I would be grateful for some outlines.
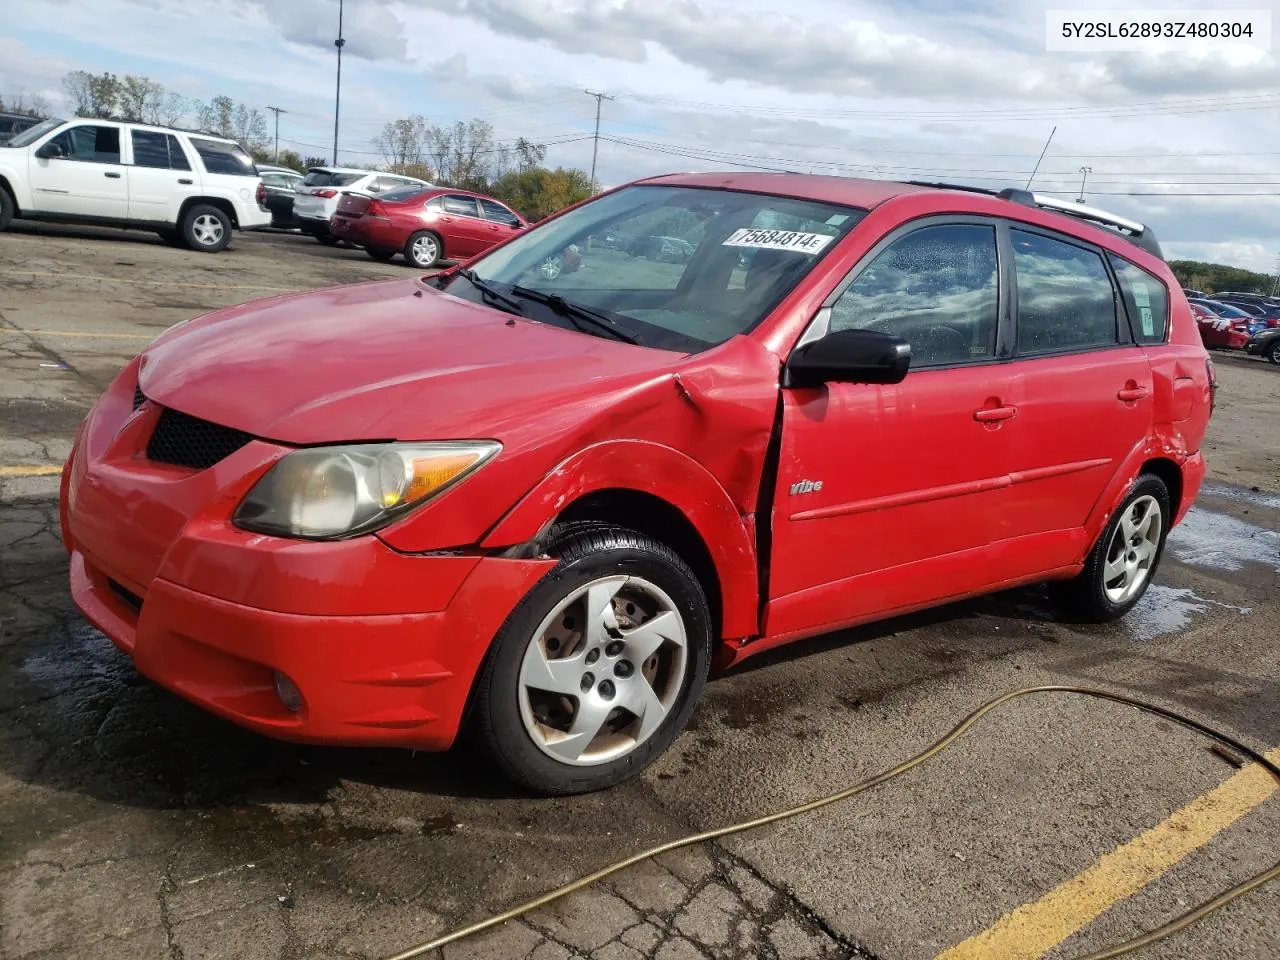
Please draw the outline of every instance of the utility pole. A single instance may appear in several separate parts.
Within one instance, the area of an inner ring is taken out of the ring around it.
[[[341,82],[341,69],[342,49],[345,44],[345,40],[342,36],[343,14],[343,0],[339,0],[339,15],[338,36],[334,43],[337,50],[337,77],[335,99],[333,162],[335,167],[338,163],[338,143]]]
[[[1271,289],[1271,295],[1273,296],[1280,295],[1280,256],[1278,254],[1276,264],[1276,272],[1273,278]]]
[[[268,106],[267,109],[273,111],[275,116],[275,138],[274,161],[277,165],[279,161],[279,117],[281,113],[287,113],[288,111],[277,106]]]
[[[1091,166],[1083,166],[1078,169],[1082,176],[1082,181],[1080,191],[1080,195],[1077,201],[1079,203],[1084,203],[1084,198],[1085,186],[1088,174],[1093,172]]]
[[[591,171],[591,191],[594,196],[597,189],[596,174],[602,103],[605,99],[612,101],[616,98],[600,92],[584,90],[586,94],[595,98],[597,102],[595,129],[593,140],[593,155]]]

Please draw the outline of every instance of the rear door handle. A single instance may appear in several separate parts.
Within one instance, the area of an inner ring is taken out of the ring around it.
[[[117,172],[105,172],[104,176],[108,178],[117,179],[121,179],[121,174]]]
[[[1001,407],[981,408],[974,412],[974,419],[979,422],[986,423],[1003,421],[1011,419],[1016,415],[1016,407],[1012,406],[999,406]]]
[[[1117,396],[1121,401],[1128,402],[1133,402],[1145,398],[1150,392],[1146,387],[1136,385],[1131,383],[1118,391]]]

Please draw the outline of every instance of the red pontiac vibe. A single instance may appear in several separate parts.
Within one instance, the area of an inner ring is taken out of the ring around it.
[[[83,421],[62,479],[62,518],[76,604],[147,676],[214,713],[271,736],[307,742],[448,749],[465,725],[504,775],[548,795],[597,789],[632,777],[668,746],[689,718],[709,671],[798,638],[1029,582],[1050,581],[1070,615],[1100,621],[1125,615],[1149,585],[1170,528],[1186,514],[1205,475],[1201,446],[1213,405],[1215,376],[1185,298],[1149,229],[1099,210],[1036,196],[829,177],[735,173],[664,176],[620,187],[524,231],[467,265],[437,275],[319,290],[233,307],[169,328],[117,377]],[[693,252],[672,262],[642,256],[652,237],[678,239]],[[541,265],[570,246],[581,252],[579,269],[550,278]]]
[[[523,218],[494,199],[460,190],[409,187],[389,192],[376,199],[360,193],[346,193],[340,198],[336,212],[330,219],[330,230],[335,236],[363,247],[375,260],[388,261],[401,253],[412,266],[431,268],[443,259],[466,260],[483,252],[528,226]]]

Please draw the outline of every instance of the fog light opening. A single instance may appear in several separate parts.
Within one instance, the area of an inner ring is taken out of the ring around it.
[[[291,679],[279,671],[274,671],[274,685],[276,694],[284,708],[292,713],[300,712],[302,705],[302,699],[300,691]]]

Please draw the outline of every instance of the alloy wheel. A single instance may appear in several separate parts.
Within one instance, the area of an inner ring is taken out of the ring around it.
[[[416,238],[411,246],[414,262],[420,266],[429,266],[435,263],[439,257],[439,248],[433,237],[426,236]]]
[[[635,750],[656,732],[675,705],[683,685],[689,661],[685,624],[668,595],[653,583],[638,576],[610,576],[585,584],[565,597],[540,624],[529,643],[520,668],[518,686],[519,707],[527,734],[541,752],[571,767],[610,763]]]
[[[192,225],[192,233],[195,240],[203,246],[213,246],[220,242],[224,234],[224,227],[222,221],[217,217],[210,214],[202,214],[195,218]]]
[[[1135,499],[1124,511],[1108,546],[1103,573],[1103,585],[1108,600],[1115,605],[1124,604],[1138,594],[1147,582],[1158,553],[1163,529],[1163,519],[1160,505],[1154,497],[1147,495]]]

